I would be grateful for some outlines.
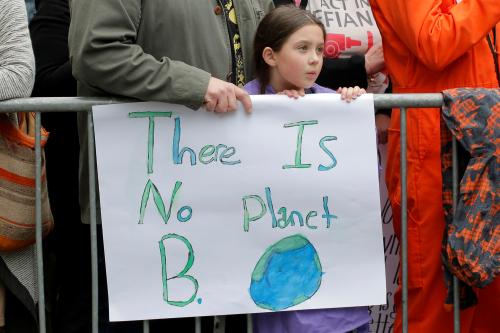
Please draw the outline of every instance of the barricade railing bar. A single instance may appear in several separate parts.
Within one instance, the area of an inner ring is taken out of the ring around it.
[[[90,220],[91,250],[92,298],[92,333],[98,333],[98,281],[97,240],[95,170],[95,147],[93,131],[92,106],[122,103],[138,102],[138,100],[121,98],[61,97],[45,97],[41,98],[25,98],[9,100],[0,102],[0,113],[25,112],[36,112],[35,125],[35,133],[36,181],[35,185],[36,193],[36,202],[35,206],[36,226],[37,276],[39,292],[39,319],[39,333],[46,333],[44,268],[43,264],[42,231],[41,215],[41,179],[42,165],[41,142],[41,112],[88,112],[88,151],[90,200],[91,222]],[[408,333],[408,262],[407,255],[408,251],[407,234],[407,147],[406,143],[407,127],[407,108],[440,108],[443,104],[443,95],[435,93],[427,94],[374,94],[374,104],[376,109],[400,108],[401,140],[401,213],[402,233],[401,237],[402,269],[402,311],[403,333]],[[458,290],[458,280],[454,277],[453,282],[454,308],[454,333],[460,333],[460,320]],[[455,210],[458,191],[458,172],[456,150],[456,140],[453,138],[453,210]],[[195,318],[195,333],[201,333],[201,318]],[[224,327],[224,317],[218,317],[216,321],[221,324],[214,331],[221,332],[220,327]],[[247,315],[247,332],[252,333],[251,315]],[[143,321],[143,333],[149,333],[149,321]]]

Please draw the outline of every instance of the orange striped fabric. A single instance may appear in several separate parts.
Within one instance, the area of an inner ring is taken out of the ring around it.
[[[29,114],[26,118],[25,124],[21,124],[21,128],[30,129],[24,132],[18,128],[4,115],[0,115],[0,251],[11,251],[20,249],[34,243],[36,234],[35,227],[35,138],[27,134],[33,132],[33,114]],[[42,228],[45,236],[53,227],[53,219],[50,208],[45,173],[45,159],[42,151]],[[48,133],[42,130],[42,148],[47,140]]]

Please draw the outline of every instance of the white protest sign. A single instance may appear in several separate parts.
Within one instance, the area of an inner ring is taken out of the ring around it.
[[[379,196],[377,156],[372,95],[364,95],[352,103],[341,102],[337,94],[316,94],[293,100],[283,96],[252,96],[254,113],[237,112],[222,114],[194,111],[179,105],[156,103],[137,103],[94,107],[95,135],[109,300],[110,320],[115,321],[355,306],[385,303],[385,271]]]

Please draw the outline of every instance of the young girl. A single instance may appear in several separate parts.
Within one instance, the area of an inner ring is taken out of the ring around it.
[[[307,93],[333,93],[333,90],[315,84],[323,64],[323,52],[326,33],[322,23],[307,11],[291,6],[280,6],[264,17],[257,29],[254,41],[254,64],[257,78],[244,86],[249,94],[285,94],[291,97],[297,98]],[[336,91],[348,102],[366,92],[357,86],[348,88],[340,88]]]
[[[311,93],[333,93],[333,90],[314,84],[322,68],[324,42],[326,34],[323,24],[307,11],[291,6],[283,6],[275,9],[265,16],[258,27],[254,42],[254,60],[257,79],[250,82],[244,87],[250,94],[285,94],[290,97],[295,98]],[[354,330],[358,333],[368,332],[370,318],[367,307],[347,308],[278,312],[259,314],[254,315],[254,332],[259,333],[339,333],[350,332]],[[364,93],[364,89],[355,88],[339,88],[342,98],[349,101]]]

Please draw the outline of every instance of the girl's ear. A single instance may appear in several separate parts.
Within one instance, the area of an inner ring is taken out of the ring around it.
[[[274,51],[269,47],[265,47],[263,51],[262,52],[262,57],[266,64],[272,67],[276,66],[276,61]]]

